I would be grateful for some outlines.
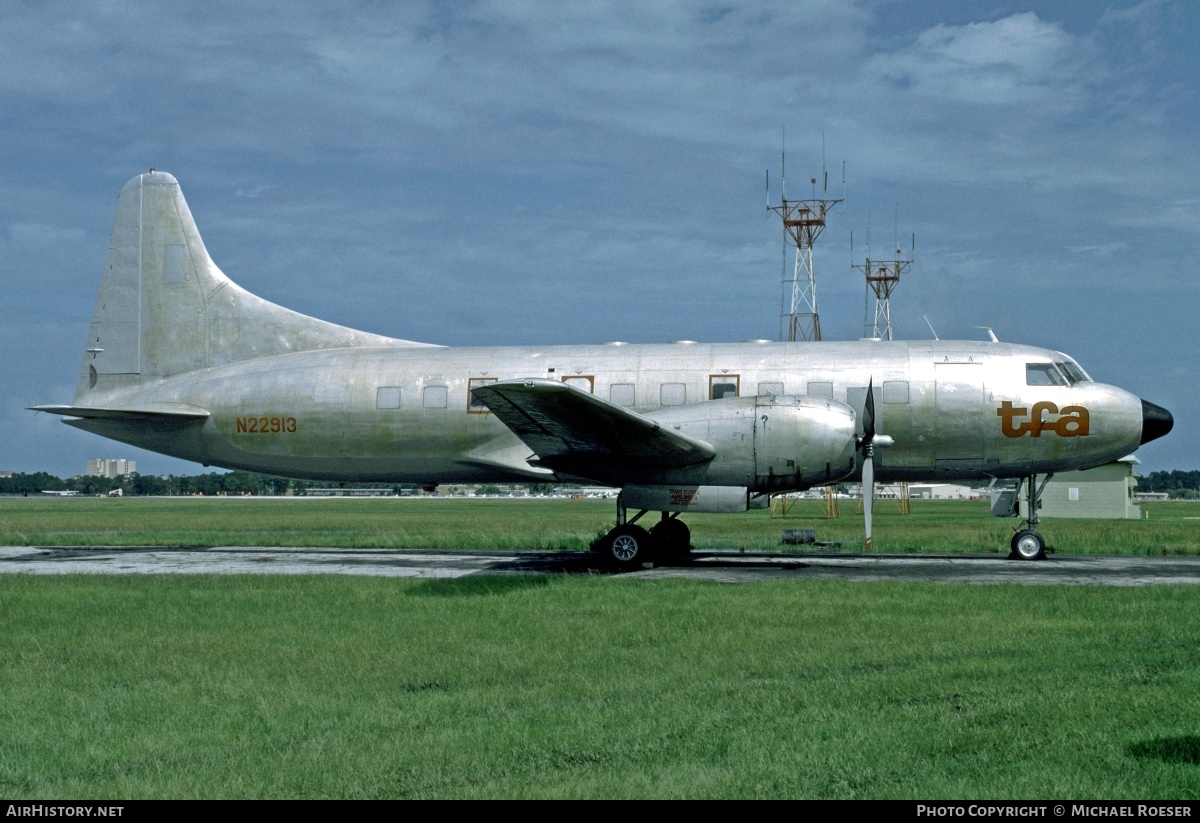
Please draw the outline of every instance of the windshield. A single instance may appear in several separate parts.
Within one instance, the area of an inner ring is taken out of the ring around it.
[[[1033,386],[1064,386],[1069,385],[1067,378],[1059,371],[1053,363],[1028,363],[1026,367],[1027,377],[1027,384]]]
[[[1033,386],[1073,386],[1079,383],[1092,382],[1089,376],[1072,360],[1068,358],[1054,363],[1027,363],[1026,367],[1027,379],[1027,384]]]
[[[1086,382],[1091,382],[1090,378],[1079,366],[1076,362],[1068,358],[1062,361],[1056,363],[1060,371],[1064,373],[1072,384]]]

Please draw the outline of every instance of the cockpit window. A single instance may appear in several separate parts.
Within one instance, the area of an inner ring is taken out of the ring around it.
[[[1074,361],[1068,359],[1057,363],[1056,364],[1060,371],[1064,373],[1072,385],[1083,382],[1092,382],[1087,375]]]
[[[1068,386],[1068,381],[1053,363],[1028,363],[1026,367],[1027,375],[1027,384],[1033,386]]]

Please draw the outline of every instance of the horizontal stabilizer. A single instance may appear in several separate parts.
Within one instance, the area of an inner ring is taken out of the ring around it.
[[[471,390],[475,401],[483,403],[538,456],[537,464],[586,477],[611,477],[614,472],[631,477],[636,475],[638,469],[653,468],[657,470],[695,465],[711,460],[715,453],[711,445],[675,430],[663,428],[659,422],[564,383],[546,379],[523,379],[494,382]]]
[[[60,405],[42,405],[27,408],[31,410],[75,418],[134,422],[167,421],[181,422],[202,420],[210,416],[207,411],[191,408],[121,409],[97,407],[87,407]]]

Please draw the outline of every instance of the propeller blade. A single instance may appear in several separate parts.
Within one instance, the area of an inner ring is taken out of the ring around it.
[[[874,489],[874,472],[872,451],[869,444],[865,453],[862,472],[862,483],[863,503],[866,543],[866,552],[872,552],[872,524]]]
[[[876,412],[873,393],[873,378],[870,378],[865,399],[863,425],[863,440],[865,444],[869,444],[874,439],[876,427]]]
[[[876,435],[876,409],[874,399],[872,376],[869,381],[865,398],[863,414],[863,435],[858,445],[863,457],[862,474],[862,485],[866,551],[871,552],[873,548],[872,530],[874,491],[874,465],[873,456],[876,445],[886,447],[894,442],[892,438],[886,435]]]

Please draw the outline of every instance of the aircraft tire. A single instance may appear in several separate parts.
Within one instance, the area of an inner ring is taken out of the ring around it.
[[[668,557],[677,558],[686,557],[691,550],[690,537],[690,528],[676,517],[658,522],[650,531],[650,536],[657,544],[662,554]]]
[[[1046,559],[1045,542],[1041,535],[1033,529],[1025,529],[1016,533],[1011,540],[1011,551],[1009,559],[1033,561]]]
[[[624,525],[615,527],[603,539],[604,554],[621,569],[637,568],[653,559],[653,540],[649,532],[637,525]]]

